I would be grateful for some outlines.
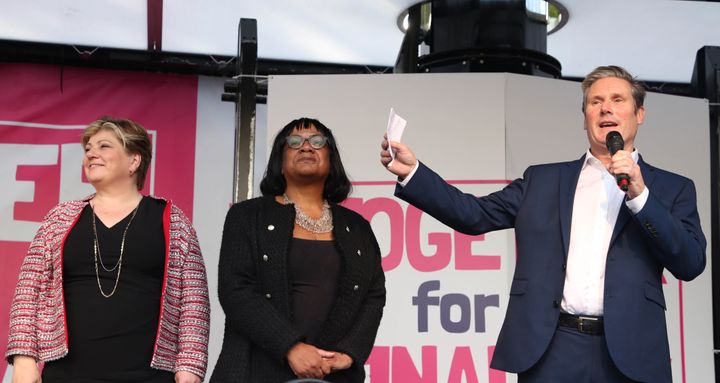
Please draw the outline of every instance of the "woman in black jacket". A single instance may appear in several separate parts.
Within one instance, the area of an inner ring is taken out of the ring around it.
[[[276,136],[261,188],[263,196],[233,205],[225,220],[219,265],[219,299],[226,316],[224,340],[221,353],[210,382],[244,382],[275,383],[297,378],[321,378],[331,382],[361,382],[365,379],[364,364],[372,348],[385,304],[385,282],[378,245],[369,223],[358,214],[338,204],[347,198],[352,186],[346,176],[332,132],[316,119],[301,118],[286,125]]]

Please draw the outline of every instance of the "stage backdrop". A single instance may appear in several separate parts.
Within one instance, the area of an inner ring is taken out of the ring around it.
[[[517,177],[531,164],[578,159],[588,149],[581,110],[580,83],[509,74],[408,74],[402,75],[294,76],[270,78],[268,105],[268,139],[290,119],[300,116],[315,116],[332,129],[338,140],[343,161],[356,186],[346,205],[361,212],[371,222],[380,243],[387,280],[388,300],[376,345],[366,366],[372,383],[401,382],[514,382],[517,377],[488,368],[508,300],[508,291],[514,268],[515,249],[512,229],[471,237],[454,232],[423,213],[392,196],[395,185],[393,178],[379,163],[379,148],[391,106],[409,122],[402,139],[424,162],[462,190],[480,196],[499,189]],[[696,182],[700,214],[707,238],[710,234],[708,108],[706,101],[651,93],[646,102],[647,120],[639,131],[636,146],[649,163],[688,176]],[[708,382],[713,377],[710,265],[694,282],[681,283],[666,272],[664,286],[674,382]]]
[[[286,122],[301,116],[318,117],[337,133],[344,162],[355,182],[355,191],[346,204],[370,218],[381,245],[388,282],[388,303],[375,350],[367,366],[371,382],[512,382],[514,377],[487,368],[505,308],[509,281],[513,272],[514,242],[512,230],[475,237],[462,236],[391,196],[395,182],[377,161],[380,143],[391,105],[410,121],[404,140],[416,150],[420,158],[464,190],[481,195],[500,188],[522,173],[529,164],[578,158],[587,147],[582,125],[579,84],[524,76],[496,74],[441,75],[294,76],[271,79],[270,114],[266,124],[264,105],[258,105],[255,177],[258,181],[264,171],[267,143]],[[209,371],[213,368],[221,345],[224,316],[217,300],[217,263],[223,220],[231,200],[234,121],[234,105],[220,102],[223,82],[220,78],[100,70],[25,64],[0,64],[0,317],[0,352],[5,353],[9,305],[20,262],[43,216],[56,202],[84,197],[93,190],[82,178],[80,133],[86,124],[102,115],[133,118],[150,130],[156,154],[145,192],[171,198],[190,216],[197,231],[208,271],[212,309]],[[702,222],[709,233],[707,126],[707,105],[699,100],[651,94],[648,100],[648,118],[639,135],[638,147],[650,163],[688,175],[697,183]],[[675,382],[705,382],[712,377],[710,297],[710,271],[691,283],[681,284],[667,274],[668,321]],[[9,383],[11,370],[0,364],[0,378]],[[677,127],[682,127],[682,141],[676,136]]]
[[[208,267],[214,313],[221,313],[216,297],[216,268],[223,218],[231,200],[234,104],[221,102],[222,78],[116,71],[29,64],[0,64],[0,200],[0,355],[6,351],[9,307],[21,262],[42,218],[56,203],[89,195],[94,191],[82,175],[81,159],[84,152],[80,142],[80,135],[87,124],[103,115],[130,118],[142,124],[149,130],[153,144],[154,156],[144,193],[163,196],[174,201],[194,221]],[[211,364],[216,360],[222,335],[222,327],[214,314],[211,337]],[[10,382],[11,369],[3,362],[0,366],[0,377],[3,382]]]

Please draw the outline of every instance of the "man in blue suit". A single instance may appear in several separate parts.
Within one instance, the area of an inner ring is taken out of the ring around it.
[[[502,190],[483,197],[462,193],[420,162],[408,147],[398,142],[382,141],[381,161],[399,180],[395,194],[456,230],[473,235],[514,227],[517,244],[517,259],[505,320],[498,338],[491,367],[519,374],[519,382],[672,382],[665,317],[665,302],[661,284],[663,268],[678,278],[689,282],[704,270],[706,242],[700,226],[694,183],[687,178],[654,167],[643,161],[633,144],[638,128],[645,116],[643,87],[623,67],[597,67],[582,82],[584,123],[590,148],[578,161],[530,166],[521,178],[514,181]],[[617,131],[624,139],[624,147],[612,155],[606,145],[606,138],[609,131]],[[627,175],[629,184],[625,192],[617,186],[617,175]],[[395,160],[390,160],[389,145],[396,152]]]

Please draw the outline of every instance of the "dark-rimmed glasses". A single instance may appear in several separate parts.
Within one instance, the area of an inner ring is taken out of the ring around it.
[[[290,135],[285,137],[288,147],[294,149],[298,149],[303,146],[305,141],[307,141],[313,149],[321,149],[326,145],[327,141],[327,137],[320,135],[313,135],[308,137],[304,137],[299,135]]]

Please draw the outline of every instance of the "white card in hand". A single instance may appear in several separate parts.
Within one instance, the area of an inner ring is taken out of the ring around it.
[[[400,142],[404,130],[407,124],[407,121],[395,113],[394,108],[391,108],[387,127],[387,137],[388,141],[393,141]],[[394,161],[395,155],[394,150],[390,150],[391,157]]]

